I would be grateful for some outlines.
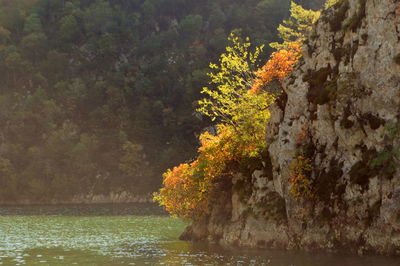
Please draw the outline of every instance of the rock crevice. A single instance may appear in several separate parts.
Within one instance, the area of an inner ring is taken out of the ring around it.
[[[269,144],[269,162],[264,164],[264,171],[255,171],[251,177],[238,175],[233,180],[232,190],[214,208],[211,216],[200,222],[195,222],[184,236],[185,239],[207,239],[222,243],[256,247],[313,250],[345,250],[359,253],[400,254],[400,59],[400,0],[342,0],[336,6],[324,11],[304,47],[302,62],[284,84],[284,97],[271,109],[271,119],[268,125],[267,140]],[[293,180],[293,168],[301,164],[310,164],[310,170],[305,174],[304,187],[298,187]],[[250,192],[243,196],[242,180],[247,180],[250,186]],[[214,217],[224,209],[225,219]],[[270,177],[264,174],[269,171]]]

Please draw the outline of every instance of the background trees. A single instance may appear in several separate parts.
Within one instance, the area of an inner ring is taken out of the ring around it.
[[[210,124],[210,120],[194,113],[201,90],[207,83],[207,69],[209,61],[214,61],[227,45],[227,37],[232,30],[241,29],[243,36],[250,36],[256,46],[275,41],[275,29],[281,20],[289,15],[289,0],[204,0],[12,0],[0,0],[0,159],[1,165],[0,176],[2,186],[1,199],[32,198],[37,199],[68,198],[76,194],[92,192],[101,193],[113,190],[152,191],[160,185],[160,175],[165,169],[194,156],[198,142],[196,138],[204,127]],[[130,163],[143,166],[138,171],[126,165]],[[265,59],[270,51],[267,46],[260,59]],[[307,4],[313,1],[301,1]]]

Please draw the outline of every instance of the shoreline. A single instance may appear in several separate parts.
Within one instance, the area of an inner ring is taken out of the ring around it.
[[[153,193],[141,194],[143,195],[130,193],[124,191],[120,193],[115,193],[113,192],[107,195],[103,194],[98,194],[94,195],[92,194],[75,196],[68,200],[59,200],[55,199],[47,200],[28,200],[30,199],[15,201],[0,201],[0,207],[25,206],[33,206],[46,205],[50,206],[57,205],[86,205],[107,204],[111,204],[148,203],[152,203],[156,204],[153,200]]]

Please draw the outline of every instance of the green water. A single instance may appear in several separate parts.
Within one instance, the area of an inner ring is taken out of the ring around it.
[[[154,205],[140,204],[120,204],[118,205],[66,206],[6,207],[0,208],[0,265],[272,265],[276,266],[285,265],[347,265],[351,266],[380,265],[396,266],[400,265],[400,259],[380,257],[361,257],[326,254],[313,254],[248,250],[238,249],[224,249],[215,245],[179,241],[178,237],[187,224],[181,220],[169,218]]]

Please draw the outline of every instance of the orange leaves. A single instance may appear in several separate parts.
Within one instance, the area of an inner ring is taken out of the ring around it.
[[[259,93],[265,85],[275,80],[282,82],[284,78],[290,74],[294,66],[298,61],[301,55],[301,47],[299,43],[291,43],[287,49],[283,49],[273,53],[271,57],[263,67],[255,73],[257,78],[250,91],[250,93]]]
[[[185,172],[189,166],[188,164],[181,164],[173,169],[172,171],[165,174],[164,185],[167,187],[177,187],[183,184],[186,186],[184,176],[185,178]]]
[[[194,220],[209,212],[209,206],[214,184],[213,179],[222,176],[226,171],[226,166],[228,161],[234,160],[236,155],[233,153],[230,145],[232,142],[231,138],[233,133],[225,127],[220,125],[218,135],[213,135],[207,132],[200,135],[201,146],[199,149],[199,155],[197,159],[191,163],[182,164],[172,170],[168,170],[164,175],[164,186],[159,193],[155,195],[155,200],[159,201],[160,205],[165,206],[166,210],[173,215],[181,218]]]
[[[155,196],[155,200],[159,201],[160,205],[165,206],[166,210],[173,215],[186,219],[193,219],[202,214],[207,212],[208,208],[208,203],[203,195],[204,189],[204,184],[201,179],[196,179],[195,176],[199,166],[199,162],[197,160],[189,164],[182,164],[176,167],[172,170],[169,170],[163,175],[164,179],[164,187]]]
[[[252,56],[246,49],[251,45],[247,43],[242,46],[235,42],[234,48],[228,46],[227,51],[221,58],[221,66],[212,65],[212,68],[218,70],[216,74],[212,74],[212,83],[217,84],[217,91],[206,88],[202,91],[209,95],[212,100],[205,99],[199,103],[203,107],[198,110],[214,119],[218,118],[223,124],[218,124],[216,136],[206,131],[200,137],[201,146],[196,160],[191,163],[184,164],[167,171],[164,175],[164,186],[154,198],[173,215],[181,218],[195,220],[210,212],[210,205],[218,192],[217,186],[222,179],[231,177],[235,172],[246,170],[250,167],[249,162],[256,158],[260,159],[267,146],[265,139],[265,127],[270,116],[268,108],[275,98],[271,93],[249,94],[248,92],[254,79],[249,63],[254,64],[262,49],[258,49]],[[288,49],[276,52],[262,69],[256,72],[257,78],[252,90],[256,92],[260,91],[264,85],[275,79],[283,80],[292,69],[300,56],[300,44],[291,44]]]
[[[225,125],[218,125],[218,135],[213,135],[208,132],[203,133],[200,137],[201,145],[197,159],[191,163],[186,163],[167,171],[164,175],[164,186],[155,196],[155,200],[159,201],[160,205],[165,206],[166,210],[173,215],[181,218],[195,220],[205,214],[209,213],[209,208],[215,189],[216,184],[215,179],[232,175],[235,170],[235,165],[239,165],[244,159],[259,151],[260,147],[253,141],[243,141],[238,134],[232,127]]]

